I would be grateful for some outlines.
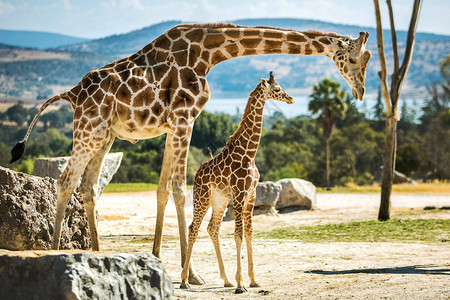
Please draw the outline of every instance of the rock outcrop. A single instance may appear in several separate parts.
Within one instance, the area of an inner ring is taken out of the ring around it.
[[[56,206],[56,180],[48,177],[44,178],[29,175],[0,167],[0,248],[12,250],[35,250],[50,249],[55,220]],[[81,195],[76,191],[70,200],[65,213],[62,230],[60,245],[60,249],[90,249],[90,239],[87,220]]]
[[[36,159],[34,164],[33,175],[43,177],[47,176],[54,179],[58,179],[64,170],[68,163],[70,157],[58,157],[54,158],[42,158]],[[98,195],[100,196],[104,189],[111,180],[113,176],[117,171],[119,167],[122,160],[123,154],[121,151],[116,153],[110,153],[105,156],[105,159],[100,173],[98,189]]]
[[[393,184],[409,183],[413,184],[417,184],[413,179],[398,171],[394,170],[393,175]],[[375,172],[373,180],[373,182],[380,183],[381,185],[383,173],[383,166],[380,166]]]
[[[0,299],[99,299],[173,299],[174,288],[171,280],[168,276],[160,260],[151,254],[137,254],[120,253],[98,254],[84,252],[80,253],[62,253],[58,251],[41,251],[15,252],[0,250]]]

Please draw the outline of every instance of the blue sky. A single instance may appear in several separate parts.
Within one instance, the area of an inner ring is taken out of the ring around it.
[[[98,38],[114,34],[123,33],[168,20],[180,20],[188,22],[209,22],[226,21],[245,18],[289,17],[313,19],[353,25],[375,26],[375,20],[372,0],[275,0],[194,0],[188,1],[182,0],[32,0],[0,0],[0,29],[30,30],[60,33],[79,37]],[[422,11],[419,20],[418,31],[450,35],[450,4],[448,0],[423,1]],[[413,0],[392,0],[394,7],[394,12],[397,29],[407,29],[411,12],[411,7]],[[380,0],[380,4],[384,18],[384,27],[388,29],[388,23],[385,0]]]

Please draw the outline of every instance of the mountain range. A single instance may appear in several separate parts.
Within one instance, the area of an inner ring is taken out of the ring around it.
[[[179,21],[169,21],[160,23],[124,34],[110,36],[93,40],[76,40],[70,36],[68,40],[55,36],[52,46],[47,43],[38,43],[39,39],[31,34],[30,40],[35,41],[35,49],[16,47],[25,45],[25,41],[13,42],[4,38],[0,30],[0,96],[31,98],[45,98],[62,91],[74,85],[89,71],[137,51],[168,29],[183,22]],[[237,58],[217,65],[207,76],[213,95],[247,95],[259,78],[268,76],[269,71],[274,71],[279,82],[288,90],[301,94],[309,94],[312,86],[325,76],[341,82],[344,88],[349,89],[330,58],[315,56],[284,55],[267,55]],[[402,96],[408,98],[422,98],[427,96],[426,88],[440,79],[439,62],[449,53],[450,43],[450,36],[417,32],[412,64],[411,65],[403,87]],[[366,48],[372,51],[372,58],[367,68],[366,89],[369,97],[376,95],[379,84],[377,73],[380,69],[377,48],[375,28],[301,19],[244,19],[231,21],[231,23],[247,26],[262,25],[293,29],[303,31],[312,29],[357,37],[361,30],[369,31],[370,36]],[[391,33],[384,30],[385,50],[389,66],[392,61]],[[404,53],[407,31],[397,31],[399,54]],[[28,39],[22,35],[23,40]]]
[[[25,47],[41,49],[53,48],[71,44],[82,43],[89,40],[85,38],[74,37],[66,35],[53,33],[34,31],[6,30],[0,29],[0,43],[10,45],[21,47]]]

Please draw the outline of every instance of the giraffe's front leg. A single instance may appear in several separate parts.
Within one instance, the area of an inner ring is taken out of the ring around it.
[[[194,196],[193,213],[194,211],[193,219],[191,224],[189,228],[189,241],[186,254],[184,259],[183,270],[181,274],[181,283],[180,288],[190,289],[188,282],[190,260],[192,253],[193,246],[197,237],[202,221],[209,207],[209,191],[207,190],[207,186],[194,186],[194,193],[197,197]],[[203,190],[204,192],[199,192],[199,190]]]
[[[186,190],[186,171],[187,159],[193,124],[184,126],[178,125],[173,135],[174,164],[173,183],[173,195],[177,213],[179,231],[181,254],[181,266],[183,267],[187,251],[187,231],[185,210]],[[204,280],[197,274],[191,262],[189,266],[189,283],[196,285],[201,285],[205,284]]]
[[[235,215],[235,229],[234,236],[236,245],[237,259],[237,266],[236,275],[237,287],[235,290],[236,294],[242,293],[247,291],[244,285],[243,277],[242,273],[241,256],[241,249],[243,237],[243,226],[242,213],[243,209],[242,204],[245,197],[243,191],[239,196],[234,199],[233,203],[233,207]]]

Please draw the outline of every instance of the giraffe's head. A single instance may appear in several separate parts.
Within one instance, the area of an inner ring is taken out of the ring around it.
[[[372,53],[364,48],[369,36],[369,32],[361,31],[359,37],[355,39],[350,36],[336,38],[332,38],[334,52],[331,57],[335,63],[339,71],[352,89],[352,93],[355,98],[359,100],[363,100],[365,91],[365,86],[366,68]]]
[[[294,103],[294,99],[283,90],[282,88],[275,80],[272,72],[270,72],[270,78],[268,79],[261,78],[260,80],[260,84],[265,97],[265,99],[271,99],[292,104]]]

